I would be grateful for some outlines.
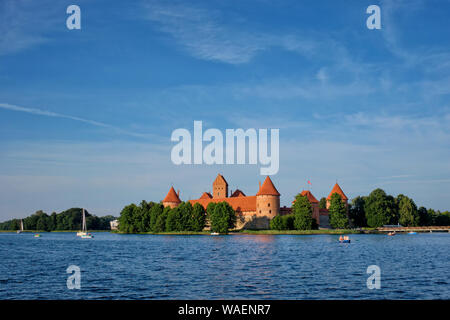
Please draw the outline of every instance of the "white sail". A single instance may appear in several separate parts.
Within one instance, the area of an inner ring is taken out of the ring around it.
[[[23,232],[23,221],[21,218],[21,223],[20,230],[17,230],[18,235],[19,234]]]
[[[77,231],[77,236],[82,236],[82,237],[87,235],[86,220],[85,215],[85,211],[83,207],[82,212],[82,230],[78,232]]]
[[[87,232],[86,224],[85,211],[83,207],[82,212],[82,230],[83,232]]]

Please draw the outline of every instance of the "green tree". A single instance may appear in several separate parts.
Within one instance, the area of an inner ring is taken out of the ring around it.
[[[341,196],[337,193],[333,193],[331,196],[329,210],[329,221],[331,226],[336,229],[343,229],[348,228],[349,222],[348,224],[347,210],[345,205],[342,200]]]
[[[380,227],[387,224],[396,224],[398,220],[397,215],[397,208],[395,200],[392,196],[388,196],[383,190],[378,188],[371,192],[369,196],[365,199],[364,210],[366,214],[367,223],[369,227]]]
[[[236,221],[236,214],[233,208],[226,202],[220,202],[214,205],[214,210],[212,210],[212,205],[210,208],[208,205],[211,227],[211,231],[225,234],[228,233],[228,230],[234,228]]]
[[[287,215],[278,215],[273,218],[270,222],[270,229],[275,230],[294,230],[294,216],[293,214],[289,214]]]
[[[136,224],[136,214],[139,209],[135,204],[131,204],[127,206],[122,209],[119,219],[119,229],[121,232],[128,233],[134,233],[138,231],[138,229],[135,224]]]
[[[207,210],[206,208],[207,214],[207,219],[210,219],[210,213],[214,212],[214,211],[216,204],[217,203],[211,202],[207,205]]]
[[[177,230],[180,231],[191,231],[191,227],[190,222],[193,211],[192,203],[188,202],[183,202],[177,207],[179,210],[179,216],[177,222]]]
[[[57,216],[56,212],[52,212],[52,213],[48,221],[48,227],[50,231],[52,231],[56,230],[57,224]]]
[[[271,218],[270,225],[270,229],[275,230],[284,230],[283,221],[282,217],[280,215],[276,215],[272,220]]]
[[[40,215],[39,216],[36,226],[36,229],[39,230],[46,231],[50,231],[48,225],[48,215],[44,213]]]
[[[190,228],[190,230],[199,232],[203,230],[205,226],[206,217],[206,213],[204,208],[201,204],[197,203],[194,204],[192,212],[189,222]]]
[[[294,228],[297,230],[311,230],[313,227],[312,208],[310,203],[306,196],[301,196],[303,195],[299,194],[295,198],[294,203],[292,209],[294,216]]]
[[[178,231],[182,231],[179,228],[179,221],[181,218],[181,212],[179,207],[175,207],[170,210],[167,215],[166,222],[165,230],[168,232]]]
[[[327,201],[325,197],[322,197],[319,202],[319,209],[326,209],[327,203]]]
[[[171,208],[169,207],[165,207],[162,212],[163,213],[159,214],[156,220],[154,228],[154,232],[162,232],[166,231],[166,222],[168,215],[171,210]]]
[[[163,205],[161,204],[154,204],[150,210],[150,230],[153,232],[161,232],[161,230],[157,230],[156,223],[158,218],[162,213],[164,209]]]
[[[397,198],[398,203],[399,223],[404,226],[417,226],[419,222],[420,217],[419,216],[416,205],[413,200],[403,195],[399,195]]]
[[[450,212],[447,211],[442,213],[438,214],[435,220],[435,225],[440,226],[449,226],[450,224]]]
[[[352,200],[349,211],[349,217],[353,225],[359,227],[366,227],[367,225],[366,217],[364,209],[365,201],[365,197],[358,196]]]
[[[419,226],[430,226],[432,222],[431,220],[432,220],[428,213],[427,209],[423,206],[418,209],[419,221]]]
[[[141,232],[150,232],[151,230],[151,208],[156,204],[153,202],[147,202],[144,200],[142,200],[139,207],[140,207],[140,212],[141,212],[140,216],[141,220],[140,224]]]

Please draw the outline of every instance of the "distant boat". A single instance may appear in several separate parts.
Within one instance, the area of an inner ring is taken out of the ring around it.
[[[417,234],[417,232],[411,231],[412,232],[408,232],[408,234],[415,235],[413,234]]]
[[[343,236],[345,237],[340,236],[339,241],[341,243],[351,243],[351,241],[348,236]]]
[[[24,230],[23,225],[23,221],[21,218],[21,225],[20,230],[17,230],[17,234],[19,234],[23,232]]]
[[[214,236],[219,235],[219,233],[215,232],[211,232],[211,235]]]
[[[396,234],[396,232],[394,231],[392,232],[390,232],[386,235],[391,236],[395,236]]]
[[[39,234],[35,234],[34,237],[37,238],[42,236]]]
[[[83,239],[90,239],[94,237],[94,236],[89,233],[87,234],[79,236]]]
[[[77,231],[77,236],[82,236],[80,237],[87,236],[86,220],[85,215],[85,211],[83,207],[82,212],[82,230],[78,232]]]

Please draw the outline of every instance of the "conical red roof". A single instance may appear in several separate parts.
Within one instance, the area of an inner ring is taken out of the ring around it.
[[[332,195],[332,194],[337,193],[341,196],[342,200],[347,201],[348,199],[347,197],[342,190],[338,184],[339,183],[336,183],[330,193],[327,198],[327,200],[330,200]]]
[[[163,202],[171,202],[180,203],[181,201],[178,196],[173,187],[174,186],[172,186],[169,191],[165,198],[164,198]]]
[[[275,187],[269,176],[267,176],[265,180],[261,186],[257,194],[255,195],[269,195],[280,196],[280,194]]]
[[[313,195],[309,190],[305,190],[301,192],[302,197],[303,196],[306,196],[308,199],[310,203],[319,203],[319,202]]]

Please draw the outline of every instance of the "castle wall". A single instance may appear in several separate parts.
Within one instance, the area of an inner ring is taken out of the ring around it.
[[[244,229],[270,229],[270,218],[266,216],[259,216],[254,212],[245,212],[241,214],[237,214],[236,225],[235,229],[237,230]]]
[[[179,203],[175,202],[163,202],[163,206],[165,207],[169,206],[170,208],[174,208],[178,206]]]
[[[266,195],[258,195],[256,198],[256,216],[265,216],[271,219],[276,216],[280,214],[280,197],[278,196]]]
[[[320,225],[320,221],[319,204],[317,203],[313,203],[311,204],[312,210],[312,215],[313,219],[315,219],[318,225]]]

